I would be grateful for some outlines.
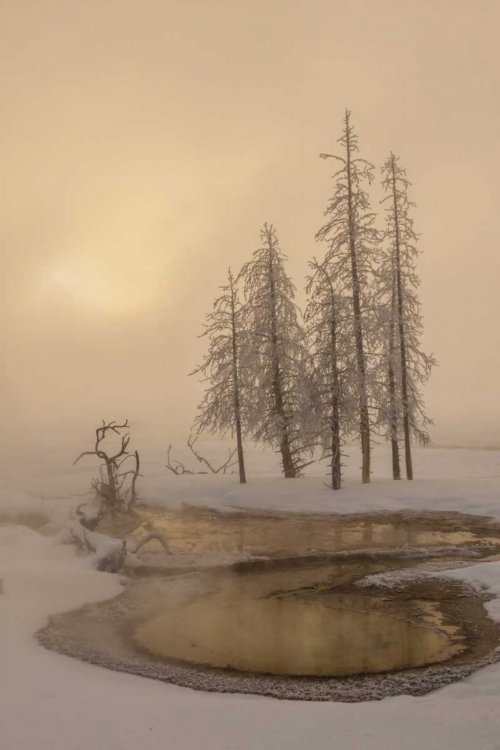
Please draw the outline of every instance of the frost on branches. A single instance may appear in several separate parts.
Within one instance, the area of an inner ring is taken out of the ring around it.
[[[242,351],[244,353],[242,325],[242,307],[238,297],[235,279],[229,269],[227,285],[221,287],[223,294],[215,300],[213,310],[207,317],[204,334],[209,340],[208,351],[202,364],[194,370],[193,374],[201,373],[208,383],[202,402],[199,406],[195,424],[197,432],[206,431],[223,435],[228,432],[236,436],[240,483],[246,483],[242,437],[243,425],[246,420],[245,407],[246,394],[242,378]]]
[[[370,421],[368,376],[369,365],[366,347],[366,337],[373,329],[373,325],[367,321],[367,312],[373,308],[370,299],[370,281],[376,259],[379,236],[374,224],[375,214],[371,211],[369,198],[364,186],[373,180],[373,165],[358,156],[358,140],[350,121],[350,111],[345,111],[344,130],[339,142],[345,151],[343,155],[320,154],[321,158],[334,158],[339,164],[339,169],[334,175],[334,193],[327,206],[325,213],[328,222],[317,232],[316,239],[327,242],[328,248],[324,263],[330,276],[349,295],[353,333],[353,343],[356,365],[356,380],[358,407],[358,425],[362,454],[362,481],[367,484],[370,480]]]
[[[377,408],[377,431],[391,442],[393,478],[398,481],[401,477],[399,443],[401,428],[401,362],[396,328],[397,320],[397,309],[396,278],[393,259],[390,253],[382,256],[381,263],[376,273],[376,290],[374,296],[374,309],[376,318],[378,322],[379,342],[379,353],[377,377],[374,389]]]
[[[418,237],[415,232],[410,212],[414,205],[408,198],[409,180],[392,152],[382,168],[382,184],[387,196],[381,202],[386,205],[386,224],[384,253],[378,270],[379,298],[387,301],[380,308],[385,314],[385,327],[388,332],[385,359],[387,366],[387,394],[382,412],[393,447],[393,478],[399,478],[399,459],[398,436],[402,432],[404,439],[405,460],[407,479],[413,479],[411,444],[412,437],[424,445],[429,442],[428,427],[432,423],[425,413],[421,388],[428,379],[436,361],[433,356],[426,355],[420,348],[420,339],[423,328],[421,308],[417,293],[419,282],[416,270],[416,263],[419,253],[416,246]]]
[[[274,226],[265,224],[261,234],[262,247],[254,252],[252,260],[244,264],[240,274],[245,294],[245,329],[249,338],[249,352],[244,362],[249,366],[246,371],[249,387],[249,429],[254,439],[272,447],[281,453],[283,471],[286,478],[295,478],[308,462],[307,456],[312,454],[312,431],[309,427],[311,418],[307,364],[308,356],[304,331],[299,322],[299,311],[294,302],[295,288],[284,268],[285,255],[280,249]]]
[[[304,314],[311,353],[311,379],[313,387],[314,401],[319,427],[319,441],[323,450],[323,458],[330,458],[331,478],[331,487],[336,490],[341,488],[341,464],[342,446],[347,438],[356,431],[357,400],[355,351],[352,345],[353,333],[350,296],[346,293],[345,285],[331,275],[326,264],[313,260],[310,264],[311,271],[306,288],[309,300]]]

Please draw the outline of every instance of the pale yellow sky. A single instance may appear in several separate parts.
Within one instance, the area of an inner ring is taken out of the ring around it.
[[[4,0],[1,4],[2,198],[0,202],[2,338],[2,376],[5,398],[4,423],[31,421],[32,429],[74,419],[90,424],[101,417],[153,421],[174,440],[189,430],[200,388],[187,374],[202,356],[201,325],[230,263],[236,271],[258,245],[259,229],[264,220],[275,223],[298,287],[302,287],[309,257],[322,251],[313,241],[331,190],[331,164],[318,160],[319,151],[334,151],[345,107],[351,108],[363,155],[379,166],[391,149],[399,154],[413,184],[416,227],[422,233],[421,293],[426,323],[424,344],[441,362],[427,389],[427,406],[439,429],[453,429],[454,419],[485,422],[498,420],[499,325],[498,276],[499,272],[498,175],[500,119],[500,5],[492,0],[270,0],[211,2],[207,0],[90,0],[86,3],[49,0]]]

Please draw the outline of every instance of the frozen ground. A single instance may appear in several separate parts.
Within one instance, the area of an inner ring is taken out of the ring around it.
[[[144,475],[139,484],[140,495],[149,503],[177,508],[183,503],[223,507],[251,507],[344,513],[400,509],[460,510],[467,513],[500,515],[500,451],[490,451],[459,449],[415,449],[415,481],[411,483],[390,481],[390,454],[385,448],[374,448],[372,460],[373,478],[370,487],[359,484],[360,464],[359,448],[346,448],[345,469],[346,487],[339,493],[334,493],[324,484],[328,480],[326,466],[319,463],[306,468],[306,476],[295,482],[284,481],[279,475],[279,463],[275,454],[257,449],[246,449],[248,485],[240,486],[235,475],[218,475],[174,476],[165,469],[165,450],[139,442],[138,447],[141,454],[141,471]],[[69,497],[81,502],[87,492],[96,467],[94,457],[86,457],[75,467],[72,460],[83,450],[92,449],[92,439],[83,442],[66,442],[63,447],[39,446],[25,457],[20,452],[2,453],[0,459],[4,462],[1,473],[13,499],[17,492],[13,506],[19,509],[27,501],[22,492],[30,496],[29,503],[38,500],[40,509],[53,514],[59,508],[66,512]],[[227,457],[227,446],[216,441],[202,445],[200,451],[218,466]],[[202,469],[187,448],[181,444],[173,446],[172,457],[180,459],[190,468]]]
[[[0,598],[0,746],[2,750],[154,750],[164,747],[180,750],[298,750],[307,746],[319,750],[413,750],[451,748],[455,750],[500,750],[500,665],[486,668],[466,680],[422,698],[400,697],[369,704],[295,703],[248,696],[205,694],[100,669],[44,650],[36,644],[32,634],[46,622],[47,616],[115,595],[121,589],[117,577],[88,570],[84,558],[75,557],[73,548],[21,525],[0,525],[0,575],[4,588]],[[345,512],[382,509],[451,510],[500,516],[500,453],[459,450],[419,450],[416,459],[417,480],[412,485],[378,478],[370,487],[361,487],[355,482],[357,455],[354,449],[347,472],[349,486],[341,493],[335,494],[323,486],[323,468],[317,467],[304,479],[289,482],[277,476],[275,457],[254,452],[249,457],[251,483],[241,489],[233,477],[172,477],[162,466],[163,453],[141,446],[145,476],[141,494],[146,501],[176,506],[183,502],[220,506],[290,508],[295,510]],[[28,463],[11,454],[3,471],[5,480],[0,493],[0,515],[21,521],[27,512],[41,512],[61,523],[69,507],[87,490],[93,462],[73,469],[69,461],[83,447],[66,446],[62,452],[44,448]],[[500,563],[484,563],[448,573],[500,594]],[[373,465],[377,476],[387,476],[389,454],[378,449]],[[500,619],[500,599],[488,604],[491,615]],[[210,444],[212,455],[220,454],[221,445]]]

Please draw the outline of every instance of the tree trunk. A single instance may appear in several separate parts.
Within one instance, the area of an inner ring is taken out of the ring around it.
[[[400,246],[399,215],[398,211],[394,156],[392,156],[392,179],[394,211],[395,235],[397,294],[398,318],[398,326],[400,349],[403,422],[406,473],[408,481],[413,479],[413,467],[412,463],[409,409],[406,352],[406,343],[404,323],[403,285],[402,280]]]
[[[390,427],[392,456],[392,462],[393,480],[400,480],[401,476],[398,439],[397,434],[397,416],[395,392],[395,379],[392,361],[389,364],[389,382],[390,404]]]
[[[273,358],[273,389],[275,413],[280,423],[280,449],[282,460],[283,470],[285,478],[297,478],[297,473],[292,456],[288,427],[288,421],[284,408],[278,345],[278,336],[276,314],[276,301],[274,277],[274,271],[272,259],[272,250],[270,237],[268,238],[269,246],[269,269],[270,285],[271,307],[271,339]]]
[[[348,113],[346,116],[346,137],[348,196],[349,240],[352,280],[356,354],[358,374],[359,402],[359,426],[361,442],[362,460],[362,483],[370,483],[370,431],[366,379],[366,371],[363,339],[359,279],[357,263],[352,185],[351,166],[351,150]]]
[[[275,366],[273,382],[273,387],[276,413],[281,423],[281,427],[280,450],[282,458],[283,469],[285,478],[296,478],[297,474],[295,466],[293,462],[288,431],[288,426],[284,410],[281,381],[281,376],[277,354],[277,336],[273,333],[272,339],[273,345],[276,349]]]
[[[332,383],[331,396],[331,451],[332,455],[331,464],[331,478],[333,490],[340,490],[342,481],[341,474],[341,452],[340,429],[339,398],[339,377],[337,357],[337,326],[335,296],[331,280],[328,274],[324,270],[329,285],[331,300],[331,311],[330,334],[331,356]]]
[[[401,480],[401,475],[398,438],[398,418],[396,400],[396,383],[394,369],[394,353],[395,349],[394,342],[395,331],[394,333],[396,301],[396,286],[393,271],[392,278],[391,309],[390,331],[389,346],[389,357],[388,378],[389,386],[390,430],[392,454],[392,468],[394,480]]]
[[[239,414],[237,414],[236,421],[237,452],[238,458],[239,473],[239,477],[240,483],[246,483],[246,478],[243,449],[242,436],[241,422]]]
[[[131,482],[130,495],[130,500],[129,507],[133,506],[136,502],[137,498],[136,482],[140,472],[140,458],[137,449],[134,453],[135,461],[135,468]]]
[[[332,415],[331,438],[331,450],[332,454],[331,467],[332,490],[340,490],[342,481],[341,474],[341,449],[339,433],[339,427],[338,408]]]
[[[294,465],[291,453],[289,441],[286,432],[281,440],[280,450],[282,457],[283,469],[285,478],[296,478],[297,474],[296,469]]]
[[[232,276],[230,280],[231,286],[231,311],[232,333],[232,354],[233,376],[234,402],[234,410],[236,431],[239,474],[240,483],[246,483],[246,478],[243,449],[241,419],[240,396],[238,365],[238,353],[237,330],[235,310],[235,297]]]
[[[108,479],[109,495],[108,502],[109,500],[109,506],[112,514],[116,510],[119,503],[115,474],[115,469],[114,465],[112,461],[106,458],[105,461]]]

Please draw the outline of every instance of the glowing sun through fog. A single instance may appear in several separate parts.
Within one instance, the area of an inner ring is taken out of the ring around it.
[[[149,306],[151,297],[149,285],[141,277],[141,269],[114,269],[107,263],[85,257],[60,259],[47,268],[44,281],[44,292],[51,297],[58,294],[65,296],[74,305],[83,310],[95,311],[112,315],[126,315]]]

